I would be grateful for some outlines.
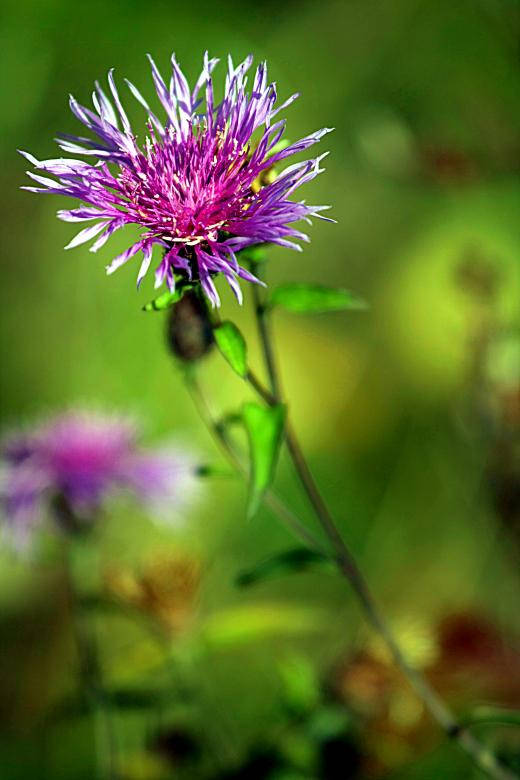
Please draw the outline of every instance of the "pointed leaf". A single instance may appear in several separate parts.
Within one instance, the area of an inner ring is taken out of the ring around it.
[[[243,378],[246,376],[248,370],[247,365],[247,346],[245,340],[237,326],[228,320],[215,327],[213,332],[216,343],[221,353],[237,374]]]
[[[340,288],[335,288],[318,285],[294,283],[282,285],[274,290],[269,301],[269,306],[272,307],[280,305],[290,311],[298,313],[311,312],[315,313],[331,311],[354,310],[363,310],[367,308],[366,303],[348,291]]]
[[[261,502],[263,494],[272,481],[283,435],[286,408],[281,404],[265,407],[253,402],[244,404],[243,413],[243,420],[248,434],[250,453],[250,483],[247,515],[250,519],[256,512]]]
[[[246,587],[271,578],[290,573],[303,571],[315,565],[323,565],[332,566],[331,560],[324,554],[308,548],[300,547],[287,550],[261,562],[254,567],[239,574],[236,579],[236,584],[240,587]]]

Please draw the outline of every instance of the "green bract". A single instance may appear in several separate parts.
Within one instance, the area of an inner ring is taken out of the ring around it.
[[[185,292],[194,288],[194,285],[186,284],[185,285],[177,287],[174,292],[165,292],[143,306],[143,311],[163,311],[171,306],[181,300]]]

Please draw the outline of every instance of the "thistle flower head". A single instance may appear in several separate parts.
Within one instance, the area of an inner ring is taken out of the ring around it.
[[[131,420],[90,411],[65,412],[26,432],[10,434],[4,441],[0,453],[0,505],[4,529],[14,546],[23,547],[30,538],[34,529],[51,516],[60,521],[65,511],[75,524],[91,525],[108,496],[118,492],[129,491],[152,511],[164,517],[183,504],[193,487],[196,469],[192,458],[182,451],[168,447],[157,450],[145,450],[138,445],[138,426]]]
[[[150,267],[154,244],[162,249],[162,258],[155,271],[155,287],[165,284],[173,291],[177,275],[198,280],[213,306],[220,303],[213,278],[221,272],[241,301],[238,277],[253,282],[259,281],[237,261],[237,252],[251,245],[268,242],[301,250],[292,239],[309,240],[305,234],[293,227],[293,223],[320,215],[325,206],[311,206],[288,199],[295,189],[321,172],[320,163],[323,156],[291,165],[276,178],[270,174],[274,165],[314,144],[328,131],[327,127],[285,147],[281,142],[286,121],[275,117],[297,97],[293,95],[278,107],[275,83],[268,84],[265,62],[257,67],[250,94],[246,91],[247,73],[253,61],[250,56],[236,67],[229,57],[223,100],[215,102],[211,75],[218,61],[205,54],[202,73],[192,90],[173,55],[171,62],[171,77],[167,86],[151,57],[152,78],[165,116],[160,120],[135,86],[127,81],[130,91],[147,113],[147,138],[139,144],[121,102],[112,71],[107,75],[111,99],[97,82],[92,96],[94,110],[82,106],[71,96],[70,109],[94,137],[64,136],[57,140],[61,149],[70,154],[85,156],[94,162],[64,158],[41,161],[22,151],[38,172],[28,174],[41,186],[24,189],[69,196],[83,202],[78,208],[57,212],[64,221],[93,223],[79,232],[68,244],[67,249],[95,239],[90,248],[95,253],[114,232],[128,224],[136,224],[143,230],[139,239],[111,262],[106,271],[110,274],[141,251],[143,257],[137,278],[138,286]]]

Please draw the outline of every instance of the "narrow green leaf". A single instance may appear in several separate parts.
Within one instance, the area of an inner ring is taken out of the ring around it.
[[[300,313],[311,312],[315,313],[331,311],[354,310],[362,310],[367,308],[366,303],[347,290],[317,285],[296,283],[282,285],[275,289],[270,298],[268,306],[272,307],[280,305],[290,311]]]
[[[506,708],[497,708],[489,706],[478,707],[466,718],[462,718],[463,725],[468,727],[488,724],[498,726],[503,725],[520,727],[520,711]]]
[[[248,370],[247,365],[247,348],[245,340],[237,326],[228,320],[215,327],[213,332],[216,343],[221,353],[237,374],[242,377],[246,376]]]
[[[163,293],[153,300],[149,302],[142,307],[142,310],[147,312],[152,311],[163,311],[179,301],[180,301],[186,291],[193,289],[194,286],[190,284],[184,284],[186,285],[178,286],[174,292],[167,292]]]
[[[297,572],[301,572],[317,564],[331,566],[331,561],[326,555],[308,548],[301,547],[290,549],[261,562],[251,569],[241,572],[236,579],[236,584],[240,587],[246,587],[277,576]]]
[[[286,409],[282,404],[266,407],[250,401],[243,406],[243,420],[248,434],[250,453],[250,483],[247,515],[250,519],[256,512],[261,502],[263,494],[270,484],[273,478],[283,434]]]

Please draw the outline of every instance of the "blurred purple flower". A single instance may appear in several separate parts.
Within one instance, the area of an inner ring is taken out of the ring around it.
[[[65,152],[98,158],[93,165],[77,159],[53,159],[39,161],[27,152],[21,152],[39,172],[28,174],[42,187],[24,187],[31,191],[70,196],[85,203],[78,208],[57,212],[61,219],[72,222],[95,221],[72,239],[66,248],[75,247],[98,236],[89,250],[96,252],[116,230],[132,222],[145,230],[137,241],[113,260],[106,270],[110,274],[141,250],[144,257],[137,278],[138,286],[150,267],[154,243],[161,247],[164,255],[155,272],[156,288],[165,281],[171,291],[175,286],[175,273],[198,280],[213,305],[221,304],[212,278],[221,271],[241,302],[242,297],[237,278],[259,281],[238,264],[236,252],[250,245],[267,242],[302,250],[291,238],[307,241],[308,237],[291,224],[320,214],[327,206],[310,206],[287,199],[294,190],[320,173],[321,157],[291,165],[276,178],[268,175],[273,165],[315,144],[330,128],[325,128],[281,149],[286,120],[272,120],[297,97],[296,93],[275,109],[277,96],[275,83],[268,84],[265,62],[257,67],[251,94],[246,94],[246,74],[252,63],[251,56],[235,67],[229,57],[223,101],[215,104],[211,74],[218,61],[205,55],[202,73],[191,90],[173,54],[168,87],[149,56],[156,93],[166,114],[166,123],[159,120],[135,86],[127,81],[129,89],[147,113],[148,136],[142,148],[138,145],[114,83],[113,70],[107,75],[112,101],[97,82],[93,95],[94,112],[70,98],[71,111],[98,139],[65,135],[57,142]],[[42,176],[42,172],[55,176],[58,181]],[[204,91],[205,107],[201,112],[202,96]]]
[[[34,529],[50,516],[62,524],[64,510],[76,525],[91,524],[109,496],[119,492],[129,491],[157,517],[166,519],[183,506],[195,488],[196,466],[193,458],[181,450],[170,447],[146,450],[138,445],[138,428],[131,420],[90,411],[69,411],[27,432],[7,437],[1,445],[0,499],[5,531],[14,545],[21,548],[28,542]]]

